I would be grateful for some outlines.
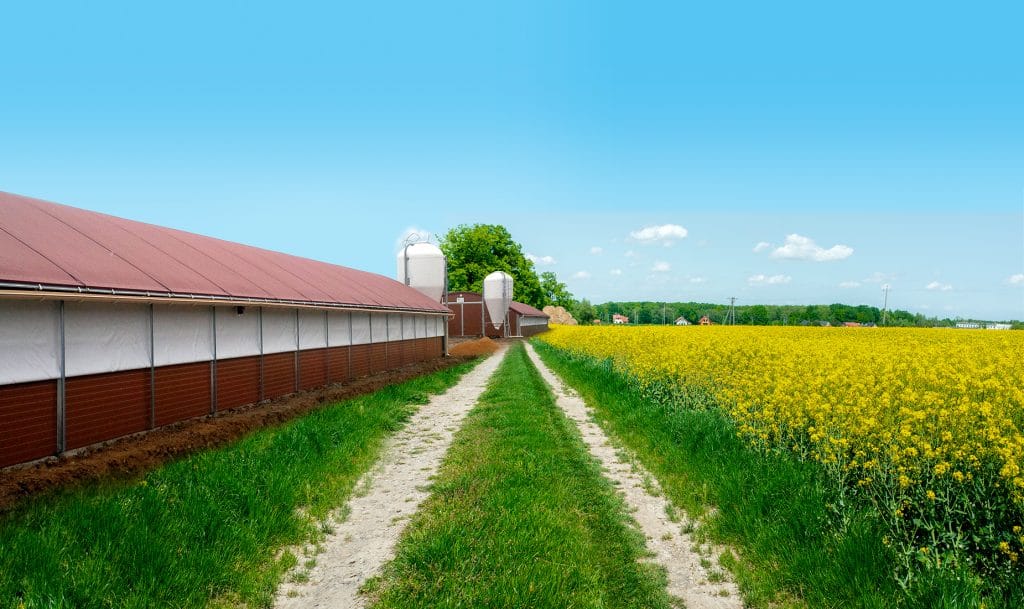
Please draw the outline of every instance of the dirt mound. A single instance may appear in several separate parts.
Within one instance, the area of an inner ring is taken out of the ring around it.
[[[548,315],[552,324],[567,325],[577,325],[577,321],[573,317],[566,309],[560,306],[552,306],[551,305],[544,307],[543,312]]]
[[[225,445],[257,429],[279,424],[328,404],[358,396],[466,361],[468,357],[454,356],[417,363],[395,370],[356,379],[350,382],[302,392],[261,404],[247,406],[209,416],[182,422],[141,434],[118,439],[101,446],[86,449],[61,457],[54,457],[26,466],[14,466],[0,470],[0,513],[9,509],[22,498],[51,489],[85,483],[107,478],[129,478],[140,475],[164,463],[200,450]]]
[[[461,342],[449,348],[450,355],[460,357],[472,357],[491,354],[497,351],[499,346],[496,342],[486,336],[478,339],[469,341]]]

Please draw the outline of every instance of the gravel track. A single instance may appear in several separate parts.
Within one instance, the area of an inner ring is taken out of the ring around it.
[[[583,440],[590,452],[604,468],[606,477],[619,489],[646,539],[647,548],[654,554],[652,561],[664,567],[668,575],[668,591],[671,596],[682,600],[688,609],[740,609],[743,605],[738,588],[730,581],[714,583],[709,580],[724,577],[724,571],[716,569],[717,578],[701,565],[702,558],[713,563],[718,562],[714,549],[703,548],[705,556],[692,548],[699,547],[693,538],[682,531],[681,522],[690,522],[689,518],[682,510],[673,507],[663,495],[654,478],[637,463],[629,463],[621,459],[604,432],[591,418],[585,402],[565,385],[539,358],[529,342],[526,348],[533,362],[553,391],[559,406],[570,420],[579,428]],[[675,523],[669,517],[670,511],[681,515]]]
[[[388,441],[376,466],[357,483],[356,490],[348,504],[328,519],[337,522],[347,510],[348,515],[323,542],[323,552],[316,557],[316,566],[310,569],[306,583],[286,582],[279,588],[275,605],[279,609],[304,608],[333,608],[344,609],[365,607],[366,598],[358,593],[360,588],[370,577],[378,574],[385,563],[393,557],[396,544],[409,519],[428,495],[426,491],[465,416],[477,402],[507,350],[503,345],[498,352],[481,363],[444,394],[434,396],[412,416],[408,424]]]

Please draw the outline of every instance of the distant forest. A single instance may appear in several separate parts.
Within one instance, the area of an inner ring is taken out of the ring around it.
[[[824,321],[832,325],[840,325],[845,322],[882,325],[882,310],[874,306],[860,305],[831,304],[827,305],[736,305],[734,311],[735,323],[739,325],[822,325]],[[649,324],[672,324],[681,316],[694,325],[698,322],[705,314],[716,324],[728,323],[729,304],[720,304],[689,302],[611,302],[594,305],[581,301],[575,311],[577,320],[583,323],[591,323],[595,318],[609,324],[613,313],[630,317],[630,323]],[[954,327],[959,319],[943,319],[916,314],[902,310],[889,310],[885,316],[885,325],[901,327]],[[1024,324],[1016,320],[1013,324],[1013,329],[1024,329]]]

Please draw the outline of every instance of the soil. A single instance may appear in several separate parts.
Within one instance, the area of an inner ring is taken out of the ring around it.
[[[475,340],[463,340],[453,344],[449,349],[450,356],[470,357],[488,355],[496,352],[499,348],[499,343],[487,337],[483,337]]]
[[[0,469],[0,513],[10,510],[22,499],[51,490],[61,489],[109,478],[130,479],[149,471],[162,464],[200,450],[223,446],[257,429],[279,424],[329,404],[373,392],[383,387],[447,368],[469,360],[470,356],[462,355],[420,362],[398,369],[363,377],[349,382],[301,392],[273,400],[174,424],[36,462]]]

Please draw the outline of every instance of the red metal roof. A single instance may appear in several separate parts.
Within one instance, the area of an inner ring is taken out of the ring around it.
[[[447,308],[399,282],[380,275],[159,226],[152,225],[26,197],[0,192],[0,283],[17,284],[8,288],[111,290],[147,293],[155,297],[205,297],[228,300],[252,299],[317,305],[391,308],[449,313]]]
[[[548,318],[549,316],[544,312],[524,303],[513,301],[510,305],[510,309],[522,315],[531,316],[536,316]]]

